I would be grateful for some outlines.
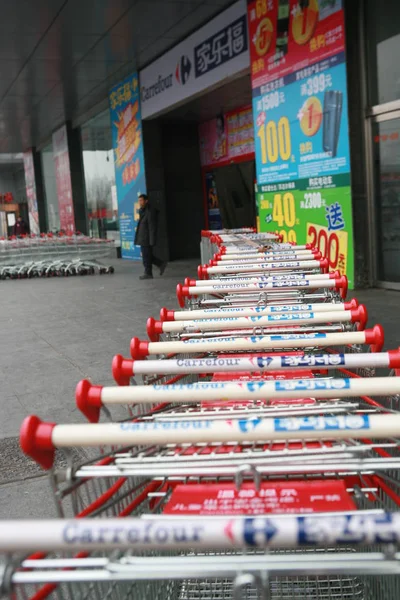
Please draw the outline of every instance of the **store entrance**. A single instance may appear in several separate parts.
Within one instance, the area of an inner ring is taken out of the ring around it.
[[[250,227],[254,226],[256,221],[254,184],[255,176],[255,164],[254,160],[235,163],[205,172],[205,179],[208,215],[208,228],[212,230],[224,228],[231,228]]]

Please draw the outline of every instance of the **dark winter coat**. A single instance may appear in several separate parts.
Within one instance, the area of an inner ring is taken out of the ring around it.
[[[17,236],[21,236],[27,234],[28,229],[26,224],[23,220],[19,221],[17,220],[14,226],[14,235]]]
[[[139,246],[156,246],[157,230],[157,213],[148,203],[145,207],[139,210],[139,219],[136,231],[134,243]]]

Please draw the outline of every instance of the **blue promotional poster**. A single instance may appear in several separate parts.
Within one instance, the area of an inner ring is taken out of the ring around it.
[[[134,239],[138,216],[138,194],[146,192],[146,186],[140,102],[140,90],[137,72],[121,82],[112,89],[109,96],[116,183],[120,229],[121,247],[122,258],[133,260],[140,260],[140,248],[134,245]]]
[[[262,96],[253,98],[253,111],[256,127],[255,145],[257,172],[257,183],[261,185],[327,175],[338,175],[350,172],[346,82],[346,69],[344,61],[344,53],[331,58],[266,85],[271,91]]]

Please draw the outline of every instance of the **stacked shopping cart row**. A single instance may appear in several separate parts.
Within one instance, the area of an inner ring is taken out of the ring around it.
[[[149,340],[131,339],[131,358],[114,357],[112,368],[117,387],[102,387],[83,380],[76,389],[76,404],[89,422],[78,425],[45,423],[33,415],[25,420],[21,432],[22,449],[46,469],[52,469],[51,481],[61,519],[28,523],[0,522],[0,549],[14,554],[4,569],[3,588],[18,598],[128,598],[211,599],[240,598],[299,599],[330,598],[394,600],[399,597],[399,557],[397,546],[400,536],[398,457],[400,418],[398,414],[400,351],[383,352],[383,332],[380,326],[367,327],[367,310],[354,299],[346,303],[347,279],[338,273],[328,273],[328,264],[314,248],[281,244],[274,236],[259,236],[252,232],[227,232],[207,235],[215,255],[199,268],[198,280],[187,280],[176,289],[181,310],[162,309],[158,320],[150,318],[147,324]],[[81,464],[70,461],[66,470],[54,469],[55,452],[79,447],[100,453]],[[127,406],[128,416],[121,422],[112,417],[119,406]],[[21,560],[20,556],[33,549],[42,552]]]
[[[96,239],[81,235],[57,236],[47,235],[27,237],[17,238],[6,240],[0,240],[0,279],[23,279],[37,277],[68,276],[94,274],[113,273],[115,268],[103,264],[97,261],[109,258],[115,243],[111,240]]]

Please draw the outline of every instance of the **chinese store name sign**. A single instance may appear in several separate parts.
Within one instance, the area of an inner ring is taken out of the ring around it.
[[[138,75],[135,73],[121,82],[112,89],[109,96],[116,181],[121,243],[121,250],[122,258],[134,260],[140,258],[140,248],[134,245],[135,232],[138,216],[138,194],[146,192],[146,188],[141,113]]]
[[[353,254],[353,241],[348,130],[344,20],[342,0],[249,0],[248,8],[257,181],[258,191],[257,199],[261,231],[279,230],[286,240],[303,244],[309,242],[315,244],[329,261],[330,269],[346,273],[352,286],[354,277]]]
[[[239,0],[228,8],[140,72],[142,112],[143,118],[159,115],[166,110],[218,84],[247,70],[249,66],[249,46],[246,7],[246,0]]]

